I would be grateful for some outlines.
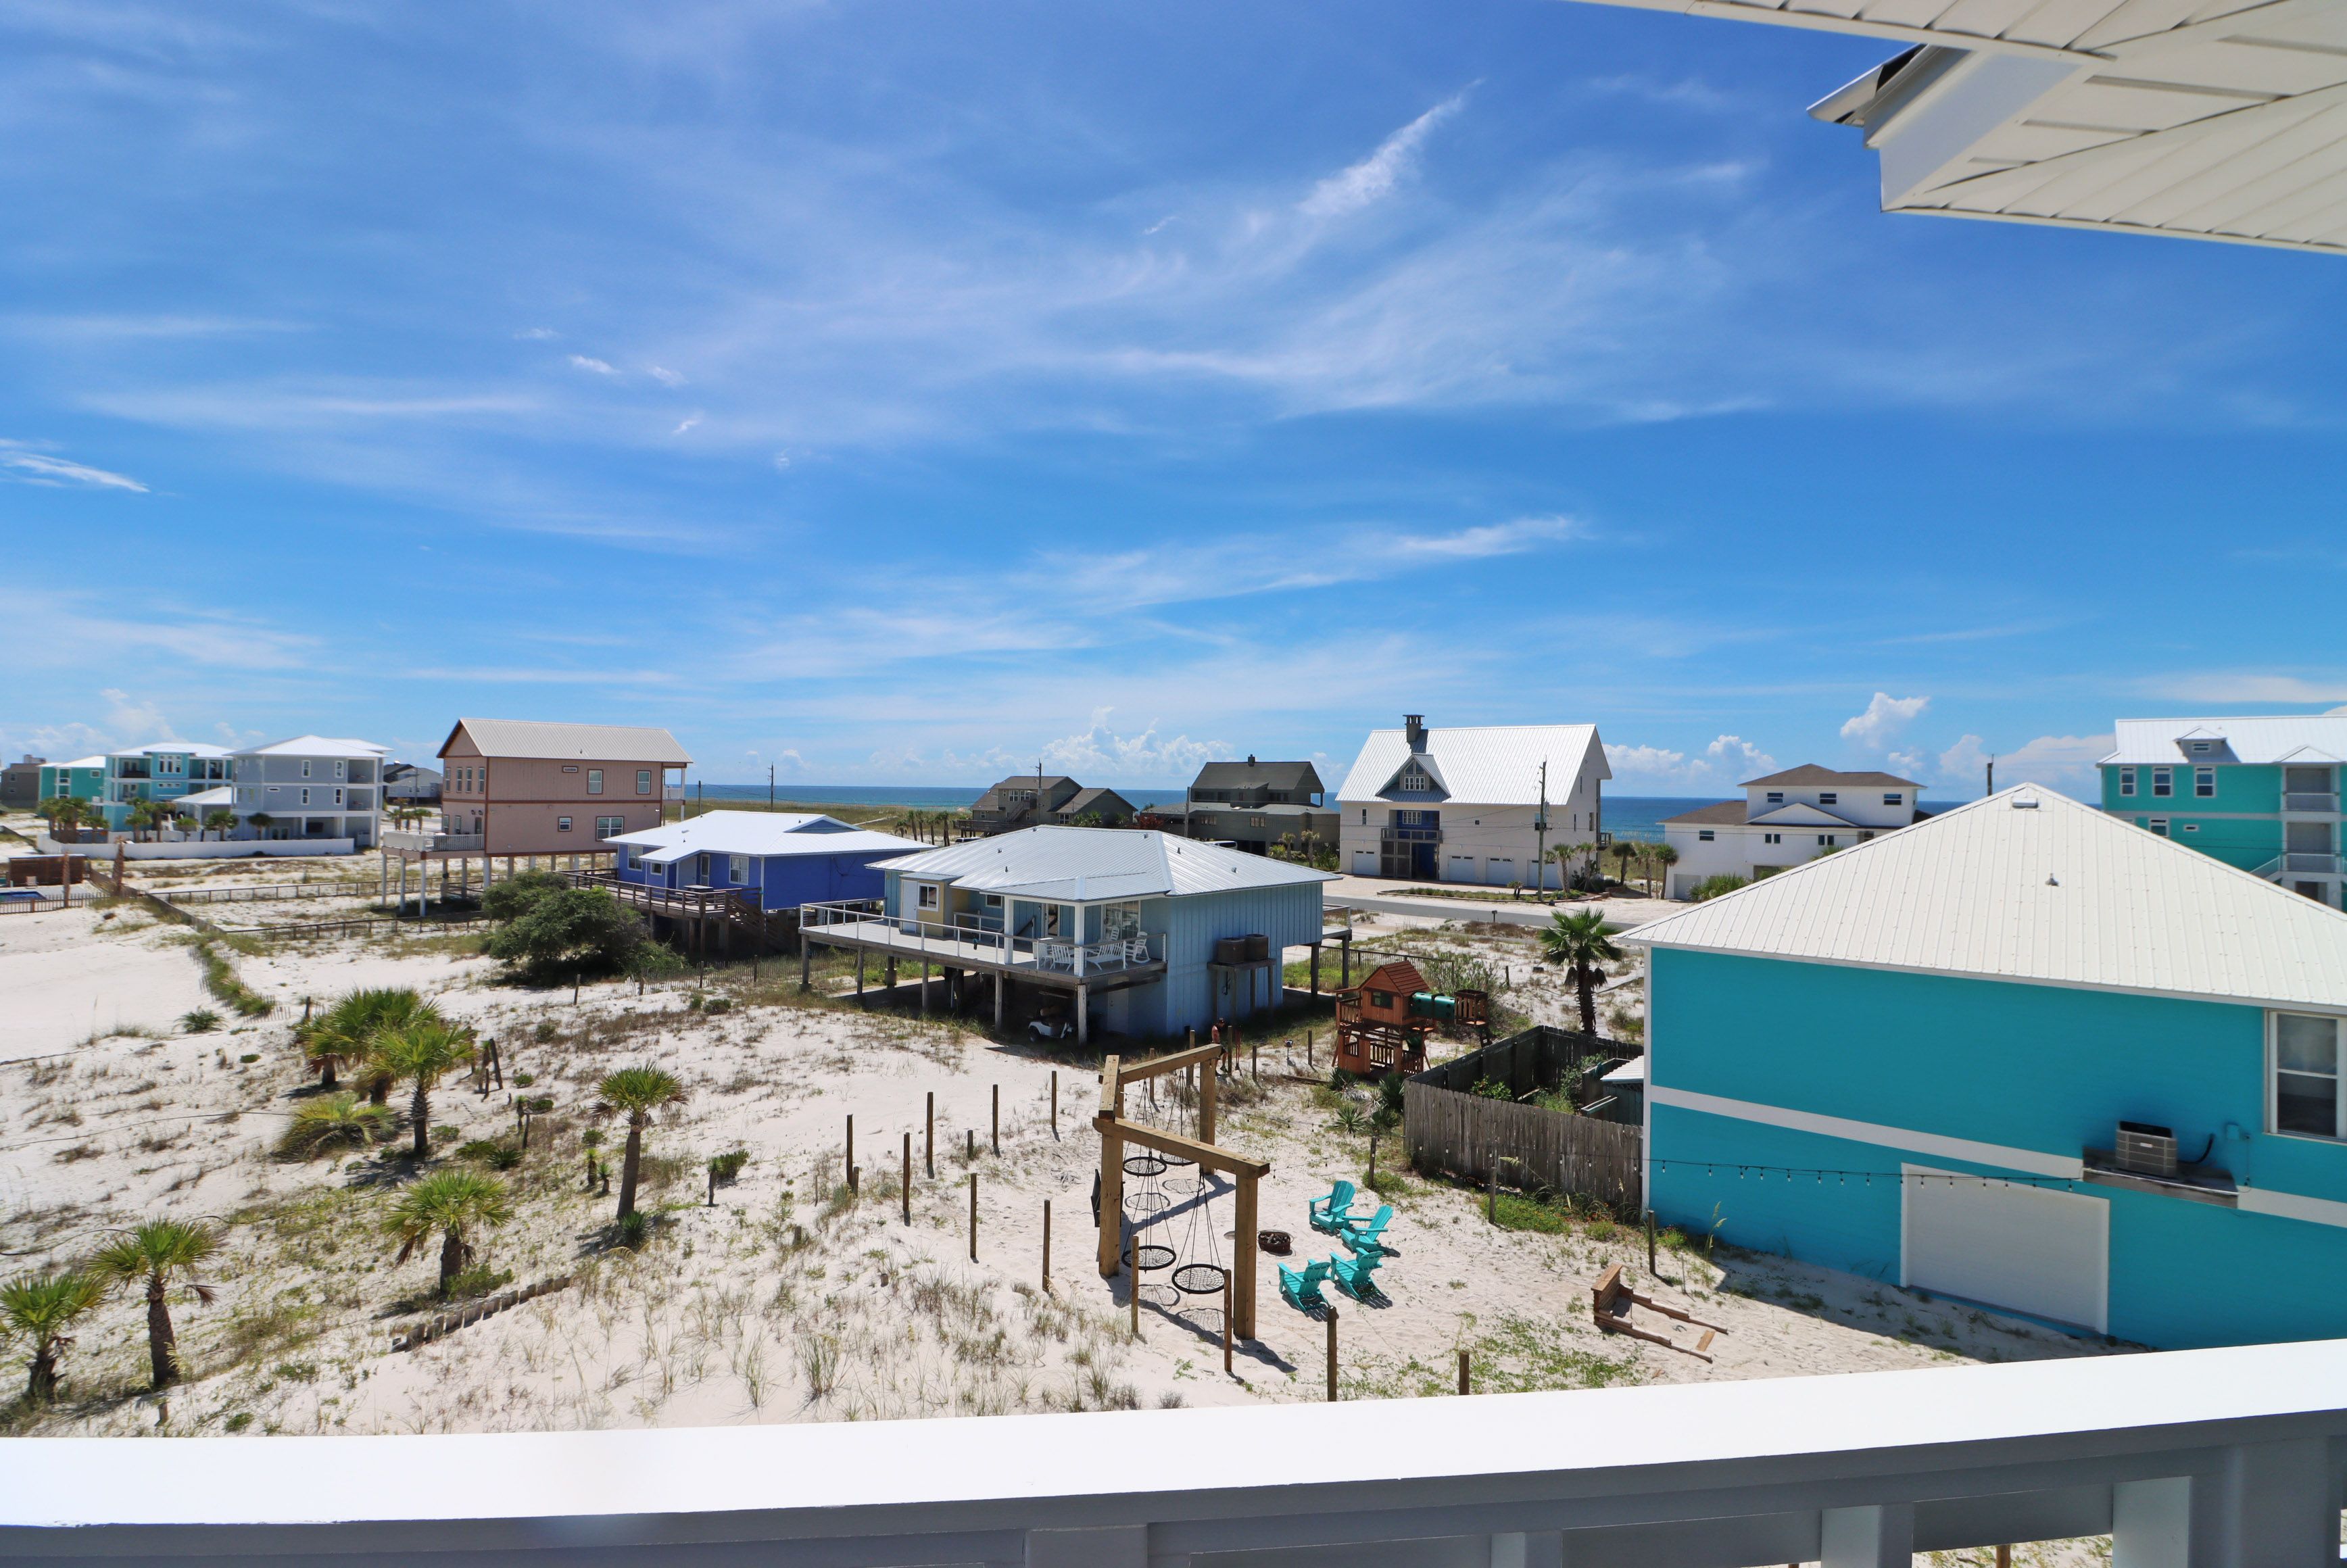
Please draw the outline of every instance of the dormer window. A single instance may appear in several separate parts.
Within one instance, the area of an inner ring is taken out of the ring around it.
[[[2190,745],[2191,752],[2198,753],[2205,753],[2211,750],[2211,743],[2205,741],[2193,741]]]
[[[1398,778],[1397,788],[1400,793],[1419,794],[1430,793],[1433,787],[1433,780],[1417,763],[1413,762],[1405,766]]]

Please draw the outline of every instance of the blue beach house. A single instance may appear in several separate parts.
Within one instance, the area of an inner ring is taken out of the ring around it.
[[[2160,1348],[2347,1336],[2347,915],[2041,786],[2020,785],[1635,929],[1623,939],[1650,951],[1645,1190],[1659,1218],[1698,1235]]]
[[[1010,983],[1061,994],[1081,1040],[1095,1027],[1140,1037],[1168,1036],[1278,1004],[1284,994],[1285,951],[1326,940],[1322,892],[1332,873],[1156,832],[1043,825],[887,861],[885,902],[877,911],[842,910],[827,921],[812,912],[801,928],[809,939],[942,967],[949,975],[992,981],[998,1025]]]
[[[813,901],[879,897],[884,879],[875,864],[923,847],[915,840],[856,827],[829,815],[715,810],[681,821],[618,835],[607,841],[616,852],[616,874],[621,882],[657,887],[732,889],[751,897],[766,910],[795,908]]]

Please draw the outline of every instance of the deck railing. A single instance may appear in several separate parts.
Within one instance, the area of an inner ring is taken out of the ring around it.
[[[240,1442],[216,1438],[12,1438],[0,1499],[0,1552],[15,1560],[457,1563],[493,1558],[568,1568],[626,1562],[820,1563],[831,1568],[955,1563],[1057,1568],[1209,1568],[1210,1564],[1617,1565],[1653,1568],[1821,1562],[1825,1568],[1903,1568],[1914,1553],[2108,1535],[2112,1563],[2157,1568],[2300,1568],[2339,1560],[2341,1440],[2347,1438],[2347,1341],[2326,1341],[1819,1378],[1775,1378],[1577,1391],[1142,1411],[485,1435],[284,1436]],[[429,1490],[382,1486],[383,1474],[432,1475]]]
[[[973,961],[1005,968],[1029,968],[1042,972],[1084,975],[1114,973],[1164,961],[1163,938],[1143,935],[1081,944],[1062,938],[1012,934],[974,917],[951,920],[889,914],[878,899],[811,902],[801,908],[801,931],[812,939],[851,939],[872,947],[945,962]]]
[[[2333,793],[2288,792],[2283,794],[2282,808],[2285,812],[2337,815],[2340,810],[2340,796]]]

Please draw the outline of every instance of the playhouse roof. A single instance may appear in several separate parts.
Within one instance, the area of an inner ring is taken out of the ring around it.
[[[964,844],[929,850],[881,863],[884,868],[917,878],[947,882],[965,889],[1058,902],[1106,902],[1150,897],[1181,897],[1336,880],[1331,873],[1149,831],[1043,825]]]
[[[1430,989],[1421,974],[1413,964],[1405,959],[1389,960],[1362,976],[1357,983],[1356,989],[1377,989],[1406,995],[1427,991]]]
[[[1637,927],[1620,939],[1629,943],[1817,962],[2347,1012],[2347,915],[2042,786],[2024,783]]]

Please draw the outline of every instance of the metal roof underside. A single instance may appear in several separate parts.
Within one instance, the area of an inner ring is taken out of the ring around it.
[[[1630,931],[1622,940],[1646,946],[2347,1012],[2347,915],[2037,784],[2023,784],[1794,868]]]
[[[881,863],[885,868],[916,879],[945,882],[965,889],[1061,902],[1097,902],[1151,897],[1177,897],[1336,880],[1330,873],[1149,831],[1041,826],[906,856]]]
[[[1819,118],[1859,127],[1881,156],[1883,209],[2154,233],[2335,252],[2347,251],[2347,0],[1612,0],[1608,3],[1881,37],[1910,45],[1911,51],[1838,90],[1810,110]]]

